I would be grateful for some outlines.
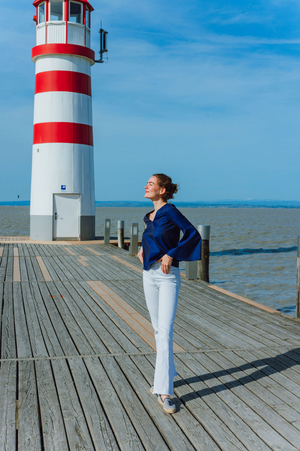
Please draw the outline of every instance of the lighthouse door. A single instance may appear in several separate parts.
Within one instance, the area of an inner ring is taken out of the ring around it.
[[[53,214],[53,240],[79,240],[80,233],[79,228],[80,194],[54,194],[53,205],[54,209]]]

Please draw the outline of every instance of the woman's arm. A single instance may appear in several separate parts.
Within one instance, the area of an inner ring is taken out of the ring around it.
[[[143,248],[142,245],[137,255],[142,264],[143,264]]]
[[[168,256],[174,259],[182,261],[192,261],[201,259],[201,237],[198,231],[178,209],[174,206],[166,212],[168,220],[177,226],[184,233],[182,238],[177,245],[177,246],[167,252]]]

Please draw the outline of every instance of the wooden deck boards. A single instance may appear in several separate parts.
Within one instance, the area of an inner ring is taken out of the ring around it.
[[[57,245],[21,243],[1,242],[0,249],[0,308],[1,312],[0,399],[0,442],[3,449],[26,451],[125,450],[171,450],[232,451],[236,450],[287,451],[299,450],[300,436],[300,321],[275,312],[263,310],[201,282],[183,279],[174,330],[175,356],[177,373],[174,388],[178,412],[172,416],[165,414],[149,390],[153,380],[155,360],[154,338],[143,296],[141,266],[137,258],[111,245],[90,244]]]

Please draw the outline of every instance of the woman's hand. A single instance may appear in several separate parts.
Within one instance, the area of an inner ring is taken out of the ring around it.
[[[137,255],[142,264],[143,264],[143,247],[141,247]]]
[[[168,256],[166,253],[161,259],[157,260],[159,263],[161,260],[161,267],[162,271],[164,274],[168,274],[170,270],[173,260],[173,258]]]

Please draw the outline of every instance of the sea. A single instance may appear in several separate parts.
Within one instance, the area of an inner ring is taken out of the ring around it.
[[[300,234],[300,208],[246,208],[214,207],[180,207],[180,211],[195,225],[211,225],[210,248],[210,282],[232,292],[291,315],[295,317],[296,307],[297,238]],[[111,236],[117,236],[117,220],[125,220],[125,236],[129,237],[131,223],[139,223],[139,237],[141,238],[144,227],[143,216],[152,209],[150,203],[148,207],[96,207],[96,237],[104,236],[104,225],[106,219],[111,219]],[[0,236],[29,236],[29,206],[0,206]],[[181,270],[185,272],[185,264],[181,263]]]

